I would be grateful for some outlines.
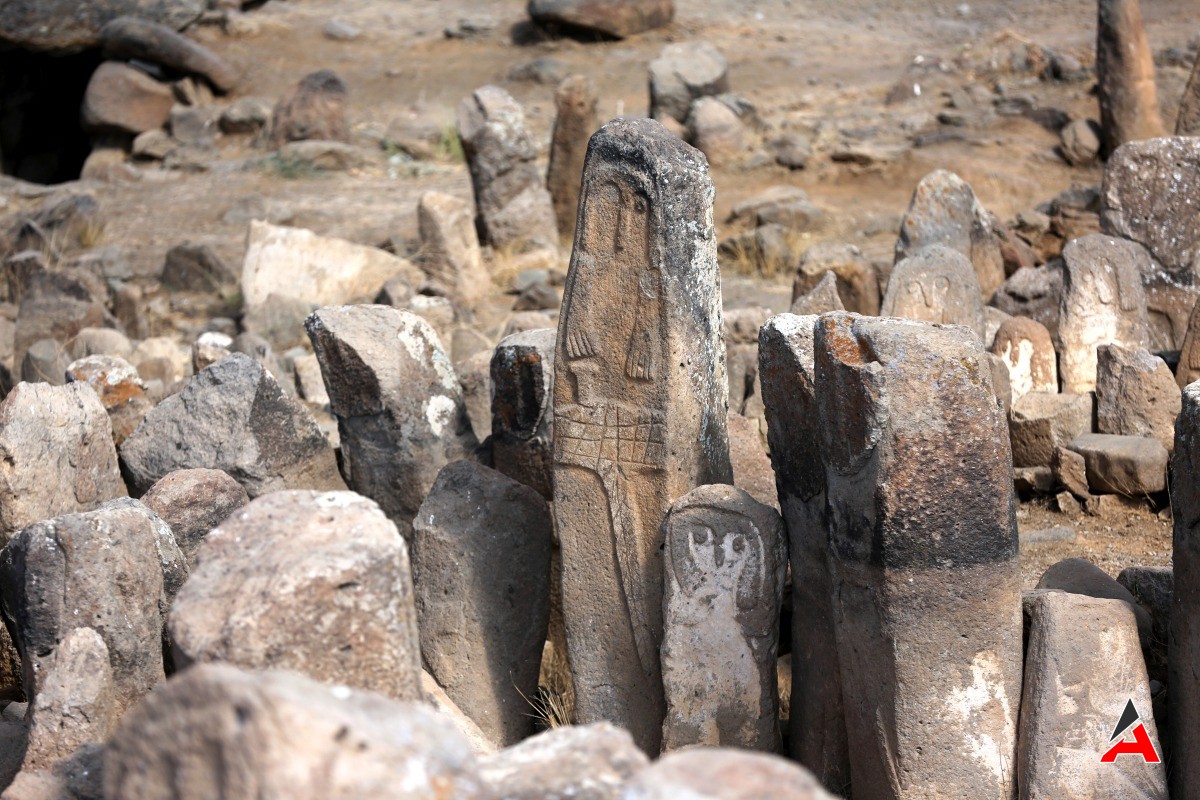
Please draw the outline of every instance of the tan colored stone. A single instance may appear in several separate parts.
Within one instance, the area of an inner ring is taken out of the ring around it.
[[[805,293],[813,291],[826,272],[833,272],[837,281],[837,293],[847,310],[869,316],[878,316],[881,299],[878,277],[874,268],[858,247],[848,244],[821,243],[810,246],[802,255],[793,284],[792,297],[793,308]]]
[[[1129,349],[1111,344],[1099,346],[1096,391],[1096,430],[1100,433],[1150,437],[1158,440],[1169,453],[1174,447],[1175,423],[1182,406],[1180,390],[1170,369],[1163,360],[1144,349]]]
[[[144,72],[124,63],[109,61],[101,63],[90,80],[83,99],[82,121],[85,127],[94,131],[138,134],[165,125],[175,101],[170,87],[152,78]]]
[[[622,796],[622,800],[756,800],[766,797],[775,800],[833,800],[806,769],[796,764],[777,757],[734,749],[698,748],[668,755],[635,776]]]
[[[306,76],[288,90],[280,99],[274,108],[271,120],[270,141],[276,147],[295,141],[313,140],[346,142],[351,138],[346,110],[348,90],[342,79],[335,73],[329,70],[319,70]]]
[[[468,305],[476,304],[492,290],[491,276],[485,266],[475,227],[474,213],[470,204],[454,196],[438,192],[427,192],[421,198],[418,208],[418,221],[422,247],[420,265],[430,278],[441,283]]]
[[[1145,33],[1139,0],[1099,0],[1096,51],[1097,94],[1100,106],[1103,147],[1102,155],[1107,156],[1127,142],[1165,136],[1165,131],[1159,112],[1154,72],[1153,54]]]
[[[886,317],[901,317],[914,320],[966,326],[976,333],[982,343],[985,333],[985,318],[976,274],[967,258],[958,251],[944,245],[933,244],[898,263],[892,271],[880,313]]]
[[[990,349],[992,353],[1000,357],[1007,367],[1013,401],[1032,392],[1056,393],[1058,389],[1056,353],[1049,332],[1040,323],[1025,317],[1011,317],[1000,325]]]
[[[589,137],[601,126],[597,111],[598,99],[597,88],[591,79],[583,75],[571,75],[560,83],[555,95],[556,115],[551,141],[547,181],[554,207],[560,234],[573,239],[576,227],[580,188]]]

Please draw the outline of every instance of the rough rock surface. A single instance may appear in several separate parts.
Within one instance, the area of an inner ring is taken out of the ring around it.
[[[23,685],[28,696],[36,697],[50,672],[48,664],[70,632],[79,627],[92,627],[104,640],[112,670],[114,713],[118,715],[164,679],[163,629],[170,602],[188,575],[187,566],[166,524],[139,502],[125,498],[112,501],[93,511],[62,516],[31,525],[14,537],[0,554],[0,584],[4,613],[23,659]]]
[[[649,759],[633,742],[628,733],[608,723],[602,722],[583,726],[571,726],[549,730],[512,747],[481,759],[479,763],[480,777],[496,796],[510,800],[618,800],[630,780],[649,765]]]
[[[989,350],[1002,359],[1007,369],[1012,398],[1016,400],[1032,392],[1056,393],[1058,389],[1058,383],[1056,355],[1050,334],[1043,325],[1026,317],[1011,317],[1001,323]]]
[[[305,324],[320,364],[341,438],[343,466],[350,488],[379,503],[407,539],[414,517],[443,465],[467,457],[476,443],[467,418],[460,383],[433,329],[415,314],[384,306],[344,306],[318,309]]]
[[[1174,446],[1175,423],[1182,406],[1180,390],[1170,369],[1163,360],[1144,349],[1127,349],[1114,344],[1099,346],[1096,391],[1096,428],[1099,433],[1149,437],[1158,440],[1169,452]]]
[[[833,796],[825,792],[811,774],[801,766],[778,757],[730,749],[699,748],[668,755],[635,776],[621,796],[623,800],[754,800],[767,797],[777,800],[832,800]]]
[[[169,627],[177,667],[222,660],[247,669],[288,669],[321,681],[374,691],[396,699],[421,699],[420,655],[407,548],[392,524],[375,503],[351,492],[322,492],[276,492],[256,499],[207,535],[196,556],[196,567],[171,608]]]
[[[892,270],[880,314],[886,317],[898,317],[927,322],[962,325],[972,329],[982,342],[985,335],[985,318],[976,273],[966,256],[954,248],[940,244],[931,244],[900,261]]]
[[[219,91],[227,92],[235,88],[241,76],[239,70],[226,60],[207,48],[177,33],[171,27],[154,22],[139,15],[118,17],[106,23],[100,31],[103,53],[106,59],[124,61],[135,60],[162,65],[176,71],[205,78]]]
[[[350,131],[346,111],[348,89],[343,80],[335,73],[329,70],[320,70],[304,77],[282,97],[273,109],[270,127],[270,139],[273,146],[280,147],[291,142],[313,140],[329,142],[345,142],[350,140]]]
[[[184,672],[147,698],[138,708],[126,716],[108,744],[104,759],[104,797],[110,800],[204,800],[215,795],[230,800],[257,800],[268,797],[314,800],[399,797],[486,800],[490,797],[480,780],[470,746],[449,720],[419,703],[399,703],[372,693],[326,686],[287,672],[244,672],[228,665],[202,665]]]
[[[668,25],[674,17],[675,7],[674,0],[529,0],[528,9],[531,18],[542,26],[556,26],[621,38]]]
[[[81,117],[84,127],[92,132],[136,134],[159,128],[168,120],[174,100],[170,86],[154,79],[141,70],[120,62],[108,61],[101,64],[93,74],[85,93]]]
[[[827,271],[833,273],[837,281],[837,293],[847,310],[869,316],[878,316],[881,298],[878,277],[874,268],[859,248],[851,244],[821,243],[809,247],[801,257],[793,284],[792,297],[793,306],[806,293],[814,290]]]
[[[1144,28],[1139,0],[1099,0],[1098,8],[1096,59],[1097,94],[1099,102],[1103,143],[1102,154],[1108,156],[1124,143],[1163,136],[1165,132],[1159,112],[1154,71],[1154,58]]]
[[[0,10],[0,40],[19,47],[39,51],[76,51],[98,46],[101,40],[100,32],[107,22],[120,16],[133,15],[180,30],[199,17],[206,7],[206,0],[93,0],[87,3],[87,13],[81,13],[79,0],[36,0],[36,2],[7,3]]]
[[[309,412],[301,402],[287,397],[273,377],[254,359],[236,352],[193,377],[179,393],[168,397],[149,412],[138,429],[122,445],[120,453],[125,473],[135,491],[141,495],[167,474],[182,469],[199,468],[220,469],[242,484],[251,498],[282,489],[344,490],[332,449]]]
[[[1016,468],[1050,466],[1056,448],[1068,446],[1076,437],[1091,430],[1093,411],[1092,395],[1054,394],[1046,392],[1031,392],[1013,401],[1009,422],[1013,463]]]
[[[1174,591],[1171,605],[1168,672],[1171,695],[1169,713],[1172,754],[1170,786],[1173,795],[1186,797],[1200,779],[1200,742],[1191,733],[1200,712],[1200,684],[1193,680],[1195,664],[1200,663],[1200,521],[1200,384],[1192,384],[1183,390],[1183,408],[1177,423],[1175,446],[1172,462],[1173,568]]]
[[[238,482],[221,470],[200,468],[179,470],[167,474],[153,485],[140,500],[168,524],[179,547],[190,567],[194,565],[195,553],[208,533],[249,501],[248,493]]]
[[[127,494],[118,468],[110,421],[103,406],[90,388],[77,384],[55,387],[42,383],[21,383],[0,402],[0,463],[6,465],[0,471],[0,542],[6,541],[27,525],[66,513],[91,510],[106,501]]]
[[[552,476],[554,359],[556,331],[552,329],[536,329],[514,334],[502,339],[493,352],[490,365],[493,463],[498,471],[533,488],[549,501],[553,497]]]
[[[667,45],[656,59],[650,63],[650,108],[652,118],[660,120],[668,118],[682,124],[686,121],[693,102],[700,97],[717,95],[729,91],[728,65],[724,56],[712,45],[706,42],[681,42]]]
[[[1168,453],[1165,447],[1156,439],[1133,436],[1085,433],[1071,442],[1069,448],[1085,457],[1089,488],[1097,492],[1116,493],[1136,497],[1159,492],[1166,488],[1166,476]]]

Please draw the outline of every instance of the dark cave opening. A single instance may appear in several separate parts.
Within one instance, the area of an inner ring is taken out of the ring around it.
[[[84,93],[91,76],[101,61],[99,50],[62,56],[14,50],[0,51],[0,172],[39,184],[53,184],[77,179],[91,148],[91,138],[82,128],[80,116]]]

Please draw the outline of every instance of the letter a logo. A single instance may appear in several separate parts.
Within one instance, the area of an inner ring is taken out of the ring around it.
[[[1161,759],[1131,699],[1130,698],[1110,738],[1111,746],[1101,758],[1101,763],[1114,763],[1119,755],[1140,756],[1144,762],[1154,764],[1160,763]],[[1132,732],[1133,740],[1129,742],[1124,738],[1127,732]]]

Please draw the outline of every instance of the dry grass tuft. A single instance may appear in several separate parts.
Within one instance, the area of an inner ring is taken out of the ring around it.
[[[541,726],[548,729],[569,726],[574,718],[575,695],[568,661],[565,653],[561,653],[552,641],[547,641],[544,648],[539,680],[538,697],[529,702],[533,709],[533,714]]]

